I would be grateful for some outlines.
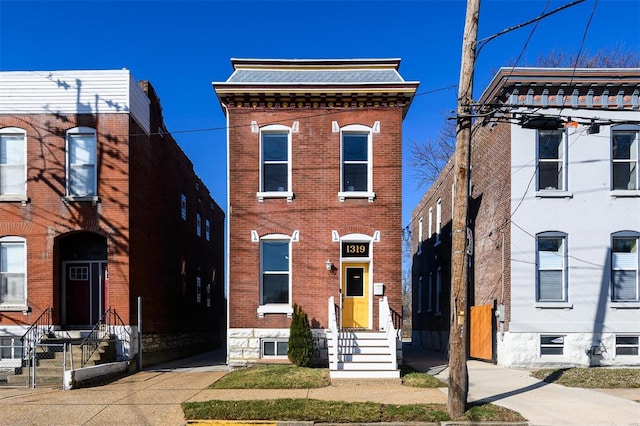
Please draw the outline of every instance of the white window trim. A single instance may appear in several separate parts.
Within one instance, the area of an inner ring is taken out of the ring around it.
[[[8,304],[0,302],[0,311],[21,311],[26,313],[29,309],[27,304],[28,298],[28,273],[27,264],[28,260],[27,255],[28,252],[27,241],[25,238],[13,236],[8,236],[4,237],[0,237],[0,243],[22,243],[24,248],[24,304]]]
[[[274,343],[274,348],[277,353],[277,344],[280,342],[287,342],[288,344],[288,339],[278,338],[263,338],[260,342],[260,354],[261,358],[268,359],[286,359],[288,356],[287,352],[283,355],[265,355],[264,350],[264,343]]]
[[[259,142],[259,191],[255,193],[259,202],[264,202],[265,199],[272,198],[286,198],[288,202],[292,202],[294,195],[292,188],[292,128],[279,124],[262,126],[258,132]],[[264,173],[263,146],[262,137],[263,133],[283,133],[286,132],[288,137],[287,158],[287,162],[288,166],[287,171],[287,179],[288,191],[263,191],[264,186],[263,177]]]
[[[558,160],[541,160],[539,153],[539,140],[540,132],[554,132],[554,131],[544,130],[540,130],[536,132],[536,189],[535,196],[539,198],[572,198],[573,194],[568,191],[568,163],[567,159],[568,155],[568,135],[566,131],[556,131],[557,132],[562,132],[562,158]],[[539,164],[542,162],[550,162],[561,163],[562,169],[562,174],[561,178],[562,189],[539,189]]]
[[[637,357],[640,353],[640,336],[632,334],[615,334],[614,339],[615,357]],[[617,344],[617,337],[635,337],[637,340],[636,344]],[[638,349],[638,354],[635,355],[631,354],[618,354],[618,348],[626,348],[629,347],[634,347]]]
[[[431,239],[433,235],[433,208],[431,207],[429,208],[428,219],[428,238]]]
[[[27,192],[27,135],[25,130],[20,128],[14,127],[8,127],[0,129],[0,135],[13,136],[23,136],[23,146],[24,154],[23,152],[24,163],[22,164],[23,170],[24,185],[23,186],[23,194],[12,194],[4,195],[0,194],[0,202],[20,202],[25,203],[28,201]]]
[[[64,198],[66,202],[71,201],[75,202],[90,201],[95,204],[99,202],[97,185],[98,177],[98,159],[97,152],[98,148],[97,137],[97,133],[96,129],[88,127],[75,127],[66,131],[65,138],[65,196]],[[69,147],[70,136],[75,134],[92,134],[95,141],[94,161],[93,166],[94,170],[93,177],[93,194],[85,196],[77,196],[70,193],[70,170]]]
[[[196,215],[196,235],[199,237],[203,236],[202,235],[202,218],[199,212]]]
[[[573,308],[572,304],[569,302],[568,275],[568,235],[561,232],[550,231],[546,232],[537,233],[535,240],[535,308]],[[540,300],[540,285],[538,275],[539,277],[540,266],[538,244],[538,238],[560,238],[563,240],[562,267],[562,300]]]
[[[640,126],[636,125],[619,125],[611,128],[611,134],[610,153],[611,157],[610,168],[611,169],[610,176],[611,181],[610,185],[612,197],[640,197]],[[635,160],[636,166],[636,190],[622,189],[613,189],[614,182],[613,175],[614,168],[613,166],[616,162],[625,163],[629,163],[633,161],[633,159],[629,160],[615,160],[613,157],[613,137],[616,132],[636,132],[636,156]]]
[[[339,202],[343,202],[347,199],[354,198],[367,198],[369,202],[373,202],[375,200],[376,194],[373,190],[373,137],[374,129],[364,125],[354,124],[345,126],[340,129],[340,190],[338,193]],[[343,133],[365,133],[368,135],[367,152],[367,191],[346,191],[343,187],[344,175],[343,144]]]
[[[437,201],[436,208],[436,231],[435,229],[436,235],[435,244],[433,245],[439,245],[441,242],[442,220],[442,200],[440,197]]]
[[[259,299],[260,303],[257,309],[258,316],[263,318],[265,314],[287,314],[287,317],[291,317],[293,313],[292,298],[292,244],[293,240],[291,236],[284,234],[268,234],[260,237],[260,266],[259,289]],[[262,279],[263,275],[262,254],[262,241],[268,241],[270,240],[289,241],[289,256],[288,293],[289,299],[288,303],[276,303],[262,304],[263,294],[262,295],[263,285]]]
[[[610,289],[611,295],[609,299],[612,307],[617,308],[640,308],[640,247],[637,248],[635,269],[636,273],[636,300],[613,300],[613,273],[614,269],[613,260],[613,240],[616,238],[635,238],[637,241],[636,245],[640,246],[640,232],[628,231],[619,231],[621,232],[616,232],[611,235],[611,255],[609,277],[610,275]]]
[[[423,244],[423,219],[422,216],[419,220],[418,227],[418,239],[419,237],[418,244],[417,253],[418,255],[422,254]]]
[[[206,241],[210,241],[210,235],[211,237],[210,228],[210,223],[209,219],[205,219],[205,237]]]
[[[566,347],[566,335],[558,334],[540,334],[538,341],[538,349],[539,357],[543,358],[550,357],[558,358],[562,357],[566,357],[565,351]],[[554,348],[562,347],[562,354],[542,354],[543,347],[556,347]],[[543,337],[547,337],[562,338],[562,344],[544,344],[543,346],[542,339]]]

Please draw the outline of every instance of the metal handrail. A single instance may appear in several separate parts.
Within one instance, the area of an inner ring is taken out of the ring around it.
[[[333,357],[330,356],[330,362],[333,370],[337,370],[338,366],[339,358],[339,350],[340,346],[339,337],[338,323],[339,311],[339,306],[335,304],[333,296],[330,296],[328,302],[328,308],[329,326],[330,332],[335,336],[334,341],[334,345],[335,345]]]
[[[81,361],[81,367],[84,367],[96,351],[100,345],[108,331],[106,320],[107,316],[109,315],[110,309],[105,311],[103,315],[94,326],[88,335],[84,338],[80,344],[82,354]]]
[[[100,320],[96,323],[91,331],[80,344],[82,354],[81,367],[85,367],[88,362],[98,349],[101,343],[109,339],[113,336],[116,336],[116,340],[122,344],[130,347],[131,339],[131,333],[128,331],[124,322],[115,309],[109,308],[105,312]]]
[[[128,330],[126,325],[115,309],[110,309],[107,311],[111,314],[107,318],[107,326],[109,330],[109,334],[113,336],[115,335],[118,342],[124,346],[131,348],[131,332]],[[128,361],[125,356],[124,360]]]
[[[23,358],[28,359],[31,352],[35,347],[36,344],[40,343],[43,336],[49,334],[53,328],[52,321],[53,307],[47,307],[27,330],[20,339],[22,346],[28,348],[23,354]]]

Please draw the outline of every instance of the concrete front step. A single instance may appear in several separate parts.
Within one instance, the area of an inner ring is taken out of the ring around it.
[[[383,354],[345,354],[341,353],[338,359],[340,362],[349,363],[391,363],[391,356],[389,353]]]
[[[354,371],[371,370],[379,370],[383,371],[396,370],[398,367],[390,362],[346,362],[338,361],[338,370],[350,370]],[[332,368],[334,366],[329,366]]]
[[[400,379],[400,370],[330,370],[330,378],[335,379]]]

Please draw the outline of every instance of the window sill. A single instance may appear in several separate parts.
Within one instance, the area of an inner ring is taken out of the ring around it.
[[[640,309],[640,301],[630,301],[628,302],[612,302],[610,303],[610,307],[616,309]]]
[[[534,195],[538,198],[573,198],[573,194],[572,193],[567,191],[551,190],[538,190]]]
[[[269,191],[267,192],[256,192],[256,196],[259,202],[263,202],[265,198],[286,198],[289,203],[293,200],[294,194],[292,191]]]
[[[342,191],[338,193],[339,202],[343,202],[347,199],[354,198],[367,198],[369,202],[373,202],[375,200],[376,196],[375,192],[361,191],[348,191],[346,192]]]
[[[292,317],[293,309],[290,305],[286,304],[268,304],[266,305],[261,305],[257,307],[257,312],[260,318],[264,317],[265,314],[285,314],[289,317]]]
[[[23,312],[21,313],[26,314],[29,312],[31,312],[31,308],[29,306],[25,305],[1,305],[0,303],[0,312]]]
[[[638,197],[640,197],[640,190],[612,190],[610,194],[612,198]]]
[[[15,195],[3,195],[1,196],[0,197],[0,202],[5,203],[3,202],[10,203],[15,203],[19,202],[23,205],[25,205],[30,202],[30,201],[29,197],[25,196]]]
[[[74,203],[78,202],[82,203],[91,202],[94,206],[101,202],[100,198],[97,196],[75,196],[70,195],[62,197],[63,203],[67,205],[70,203]]]
[[[573,309],[573,305],[572,303],[564,302],[536,302],[534,306],[538,309]]]

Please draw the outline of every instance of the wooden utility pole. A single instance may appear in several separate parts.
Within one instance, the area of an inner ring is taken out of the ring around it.
[[[467,350],[467,293],[468,271],[467,236],[468,214],[470,149],[472,121],[473,71],[474,71],[480,0],[468,0],[466,14],[458,95],[455,158],[455,185],[451,269],[451,292],[450,325],[448,412],[451,417],[461,416],[465,412],[468,393],[468,376],[466,360]]]

